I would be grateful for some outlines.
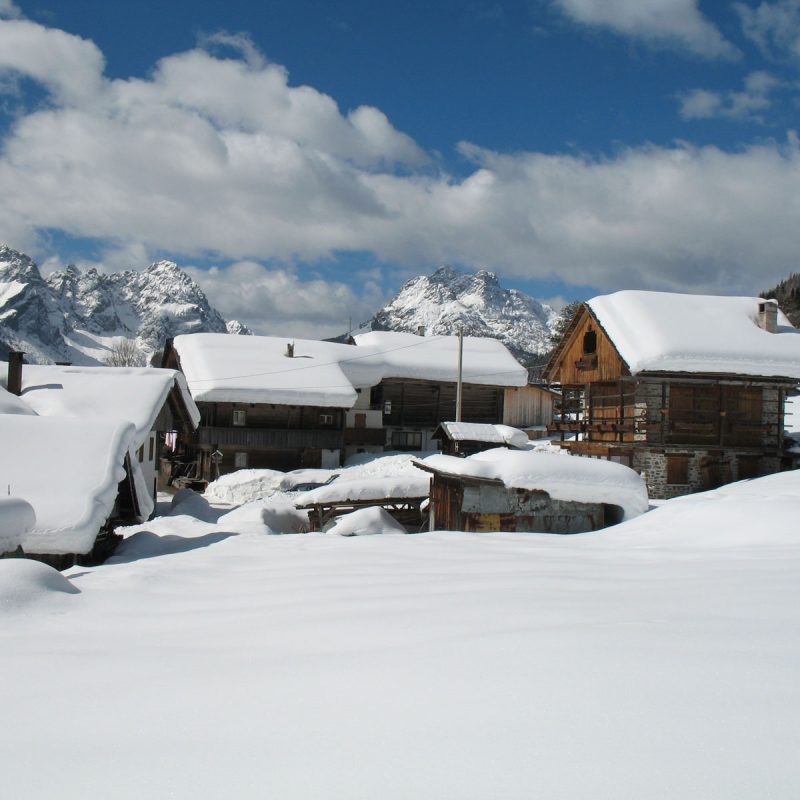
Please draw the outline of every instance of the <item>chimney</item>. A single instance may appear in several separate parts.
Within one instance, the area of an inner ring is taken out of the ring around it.
[[[425,337],[425,326],[421,325],[417,327],[417,335],[421,337]]]
[[[290,358],[294,358],[294,348],[295,346],[294,341],[289,341],[287,344],[286,357]]]
[[[757,320],[759,327],[769,333],[777,333],[777,324],[778,304],[776,300],[771,299],[759,302],[758,307],[758,316]]]
[[[8,359],[7,391],[18,396],[22,394],[22,368],[24,360],[24,353],[17,351],[10,351]]]

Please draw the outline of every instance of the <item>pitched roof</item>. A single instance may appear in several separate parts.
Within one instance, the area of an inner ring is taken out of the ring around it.
[[[800,333],[781,313],[777,333],[770,333],[759,327],[757,321],[760,298],[698,295],[642,291],[622,291],[589,299],[588,306],[611,340],[632,373],[666,371],[800,378]]]
[[[354,404],[357,396],[356,388],[376,385],[385,378],[416,379],[453,382],[457,380],[457,336],[420,337],[412,334],[385,332],[372,332],[355,337],[356,345],[282,337],[234,336],[223,334],[190,334],[176,337],[173,344],[193,396],[197,401],[246,402],[349,408]],[[527,384],[527,372],[498,340],[466,337],[464,341],[463,380],[468,383],[503,386],[523,386]],[[287,356],[287,345],[294,344],[293,357]]]
[[[183,375],[175,370],[150,368],[37,365],[24,364],[22,375],[22,400],[37,413],[44,416],[79,417],[90,420],[98,416],[109,416],[132,422],[136,429],[135,448],[144,442],[171,392],[176,388],[195,428],[200,420],[199,412],[189,392]]]
[[[0,437],[6,457],[0,458],[0,485],[12,495],[28,501],[35,511],[35,526],[22,537],[21,544],[26,553],[88,553],[92,548],[98,532],[112,512],[118,492],[118,484],[125,477],[124,460],[136,436],[134,426],[130,422],[102,417],[87,419],[11,414],[0,414]]]
[[[587,308],[600,325],[632,374],[647,372],[671,372],[738,375],[800,379],[800,334],[779,311],[777,333],[766,332],[758,324],[758,308],[763,299],[754,297],[697,295],[661,292],[627,290],[592,298],[579,310],[562,338],[547,367],[548,375],[554,368],[581,315]]]

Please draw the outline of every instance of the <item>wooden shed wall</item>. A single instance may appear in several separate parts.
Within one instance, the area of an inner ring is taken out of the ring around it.
[[[538,425],[548,425],[552,421],[555,397],[553,393],[536,386],[523,387],[506,389],[504,393],[503,416],[503,423],[510,426],[521,428]]]

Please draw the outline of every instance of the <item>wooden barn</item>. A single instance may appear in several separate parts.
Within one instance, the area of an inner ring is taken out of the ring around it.
[[[774,301],[745,297],[723,297],[636,291],[625,291],[592,299],[579,308],[553,354],[544,375],[561,389],[562,403],[553,430],[561,435],[562,446],[577,454],[618,461],[645,475],[651,497],[666,498],[715,487],[736,480],[778,472],[784,462],[784,403],[800,381],[800,335],[779,312]]]

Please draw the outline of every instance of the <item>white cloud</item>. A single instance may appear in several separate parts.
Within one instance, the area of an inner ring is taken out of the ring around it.
[[[776,2],[761,2],[756,8],[743,3],[735,3],[734,6],[740,17],[744,34],[758,45],[767,57],[800,59],[800,0],[776,0]]]
[[[416,272],[444,263],[487,268],[522,279],[562,277],[566,282],[609,288],[634,286],[746,292],[796,269],[800,232],[796,224],[800,179],[800,159],[796,145],[762,144],[733,152],[687,146],[630,148],[608,158],[530,153],[501,154],[464,143],[460,152],[474,163],[471,174],[461,180],[421,168],[425,155],[378,110],[367,107],[343,114],[331,98],[310,87],[290,87],[285,68],[267,63],[245,38],[228,34],[212,43],[237,55],[227,58],[199,49],[162,59],[149,78],[114,82],[102,76],[102,56],[90,42],[33,25],[0,21],[0,40],[19,31],[32,50],[25,55],[18,43],[0,50],[0,61],[43,82],[51,91],[50,104],[22,114],[5,138],[0,156],[0,185],[14,189],[0,193],[0,228],[10,244],[27,249],[39,229],[98,239],[120,254],[170,253],[180,262],[199,256],[228,261],[310,261],[349,251],[372,252],[378,262],[393,262]],[[370,316],[383,298],[376,282],[355,295],[343,285],[300,281],[291,271],[274,274],[252,264],[205,277],[224,313],[254,324],[261,305],[276,319],[296,317],[311,331],[319,318],[331,334],[343,330],[348,317]],[[37,60],[51,42],[58,43],[48,60]]]
[[[91,42],[58,29],[46,28],[33,22],[21,19],[0,19],[0,73],[24,75],[42,83],[52,93],[55,100],[67,103],[83,103],[92,101],[102,90],[101,78],[104,65],[104,59],[99,49]]]
[[[379,309],[386,299],[378,282],[369,279],[362,282],[360,295],[343,283],[323,280],[301,280],[293,271],[285,269],[271,269],[252,261],[242,261],[225,268],[200,269],[192,267],[185,269],[198,283],[214,305],[226,319],[239,319],[256,332],[265,335],[283,335],[307,338],[326,338],[346,333],[350,324],[355,328]]]
[[[734,57],[739,53],[703,15],[698,7],[698,0],[552,0],[568,16],[575,21],[586,25],[602,27],[622,35],[660,44],[669,44],[680,47],[707,58]]]
[[[11,0],[0,0],[0,19],[17,19],[22,18],[23,15],[21,9]]]
[[[695,89],[680,95],[680,114],[685,119],[702,119],[722,117],[738,120],[764,121],[763,112],[767,111],[773,104],[772,94],[782,85],[781,81],[764,71],[756,71],[746,76],[743,91],[715,92],[703,89]]]

